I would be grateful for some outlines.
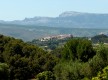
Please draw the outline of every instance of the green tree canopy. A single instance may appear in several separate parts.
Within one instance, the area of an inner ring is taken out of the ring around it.
[[[0,80],[8,80],[9,78],[9,66],[5,63],[0,63]]]
[[[91,41],[90,41],[86,39],[73,39],[69,41],[64,45],[63,56],[63,58],[67,60],[74,60],[72,61],[77,60],[84,61],[84,62],[88,61],[88,59],[93,57],[95,54],[95,50],[94,52],[93,47]]]

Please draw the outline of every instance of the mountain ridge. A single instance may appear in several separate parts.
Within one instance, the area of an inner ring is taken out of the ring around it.
[[[108,26],[108,15],[107,13],[103,14],[105,13],[91,13],[81,12],[71,11],[67,11],[62,13],[57,17],[41,17],[37,16],[32,18],[26,18],[22,20],[6,21],[1,20],[0,23],[8,24],[12,24],[27,25],[31,25],[42,26],[57,27],[62,27],[77,28],[107,28]]]

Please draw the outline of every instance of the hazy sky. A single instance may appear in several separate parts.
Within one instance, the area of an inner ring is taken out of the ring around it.
[[[108,0],[0,0],[0,20],[16,20],[20,19],[20,20],[25,18],[26,17],[30,18],[32,17],[39,16],[43,16],[56,17],[63,12],[68,11],[74,11],[83,12],[98,13],[108,13]]]

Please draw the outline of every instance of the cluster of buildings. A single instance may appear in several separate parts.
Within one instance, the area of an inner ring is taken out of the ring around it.
[[[70,34],[63,34],[61,35],[51,36],[45,37],[40,39],[40,41],[46,41],[54,39],[61,39],[70,38],[74,36]]]

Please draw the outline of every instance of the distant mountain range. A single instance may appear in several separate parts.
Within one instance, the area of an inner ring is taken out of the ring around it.
[[[64,12],[57,17],[38,17],[30,18],[26,18],[23,20],[7,21],[2,21],[1,19],[0,23],[7,24],[12,24],[25,25],[29,25],[42,26],[57,27],[76,28],[108,28],[108,14],[104,14],[90,13],[85,13],[70,11],[66,11],[68,12]]]
[[[90,37],[95,35],[99,35],[97,34],[102,33],[108,35],[108,14],[103,14],[89,13],[85,13],[69,11],[67,12],[65,12],[61,14],[57,17],[38,17],[30,18],[26,18],[23,20],[6,21],[0,20],[0,34],[2,34],[22,39],[26,41],[29,41],[33,39],[43,38],[43,37],[59,35],[64,34],[72,34],[74,36],[83,37],[87,36],[85,37]]]

